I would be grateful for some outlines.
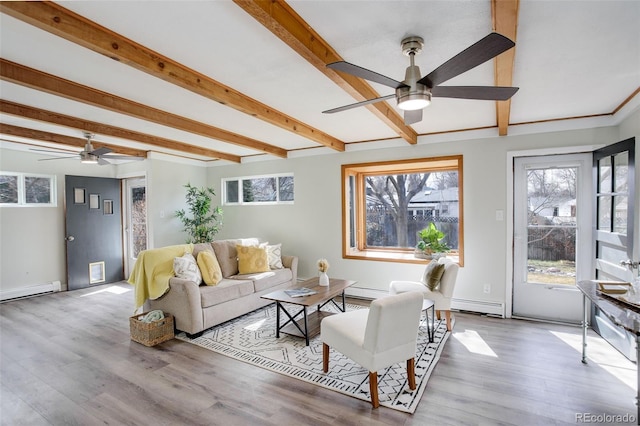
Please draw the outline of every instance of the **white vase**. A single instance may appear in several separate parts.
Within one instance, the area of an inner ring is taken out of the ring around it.
[[[329,278],[326,272],[321,272],[319,276],[319,286],[329,286]]]

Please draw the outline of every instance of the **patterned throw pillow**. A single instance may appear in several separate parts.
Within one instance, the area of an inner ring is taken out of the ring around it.
[[[267,245],[267,251],[268,261],[270,269],[281,269],[284,267],[282,262],[281,255],[281,244],[274,245]]]
[[[239,274],[249,274],[253,273],[266,272],[270,271],[269,266],[267,252],[264,248],[249,246],[238,245],[236,246],[238,257],[238,264]]]
[[[215,286],[220,282],[222,278],[222,274],[220,266],[214,253],[210,250],[204,250],[199,252],[197,256],[197,263],[201,272],[204,283],[207,285]]]
[[[441,264],[436,261],[431,261],[427,266],[425,270],[422,282],[430,289],[428,290],[434,291],[438,288],[441,279],[445,269],[445,265]]]
[[[198,286],[202,281],[202,277],[199,268],[193,255],[189,253],[185,253],[182,257],[178,257],[174,258],[173,268],[176,277],[195,282]]]

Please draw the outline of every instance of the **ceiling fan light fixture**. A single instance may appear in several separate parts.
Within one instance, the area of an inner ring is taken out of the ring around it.
[[[98,157],[95,155],[90,154],[85,152],[81,152],[80,154],[81,158],[81,163],[88,164],[97,164],[98,162]]]
[[[416,84],[423,87],[417,87],[417,90],[412,90],[408,87],[401,87],[396,90],[397,104],[400,109],[405,110],[418,110],[427,107],[431,102],[431,93],[426,86],[420,84]]]

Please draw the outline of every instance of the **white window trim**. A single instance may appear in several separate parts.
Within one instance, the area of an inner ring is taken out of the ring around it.
[[[50,175],[33,173],[13,172],[8,172],[0,171],[0,175],[11,176],[16,176],[18,179],[17,185],[18,197],[18,203],[0,203],[0,207],[57,207],[57,181],[55,175]],[[50,180],[50,203],[28,203],[26,199],[25,177],[45,178]]]
[[[251,206],[264,205],[293,205],[295,201],[295,195],[293,201],[283,201],[279,199],[280,197],[279,188],[278,188],[276,201],[259,201],[243,202],[242,185],[243,180],[253,179],[272,178],[289,177],[294,178],[294,173],[280,173],[278,174],[255,175],[247,176],[242,176],[230,178],[223,178],[221,185],[222,205],[232,206],[245,205]],[[227,197],[227,182],[232,182],[237,180],[238,184],[238,202],[228,202]]]

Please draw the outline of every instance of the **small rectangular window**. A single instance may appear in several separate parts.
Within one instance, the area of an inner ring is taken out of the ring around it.
[[[56,197],[56,183],[55,176],[8,172],[0,172],[0,206],[56,206],[57,202]]]
[[[294,201],[294,176],[291,174],[277,175],[249,176],[223,179],[223,190],[223,205],[244,204],[256,205],[259,204],[292,204]]]

